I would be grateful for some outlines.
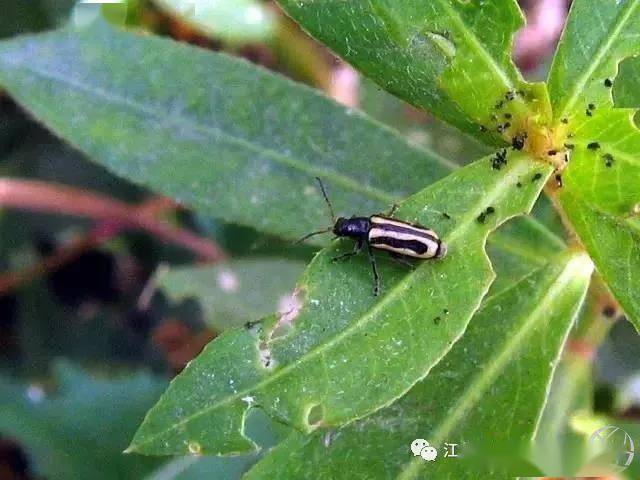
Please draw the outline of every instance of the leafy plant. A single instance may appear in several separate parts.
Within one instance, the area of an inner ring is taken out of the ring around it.
[[[224,54],[209,52],[157,37],[129,33],[101,23],[9,40],[0,43],[0,84],[41,122],[110,171],[188,205],[198,213],[291,241],[328,224],[325,205],[313,177],[322,176],[338,214],[370,215],[398,204],[395,218],[432,227],[449,247],[447,257],[405,269],[377,254],[383,286],[379,297],[371,295],[370,267],[365,257],[335,264],[331,258],[352,248],[346,240],[325,243],[299,280],[289,308],[258,321],[267,304],[275,311],[281,278],[295,271],[295,265],[273,261],[237,266],[248,300],[225,298],[225,288],[203,293],[225,268],[184,270],[163,286],[175,298],[211,296],[217,309],[232,301],[234,313],[246,306],[246,318],[229,318],[226,325],[214,324],[222,332],[173,382],[144,419],[127,452],[172,455],[195,454],[233,455],[256,453],[258,445],[244,429],[247,414],[255,408],[296,429],[251,469],[247,477],[414,478],[423,475],[425,463],[409,456],[409,443],[416,437],[428,438],[439,449],[452,438],[469,450],[465,462],[438,462],[438,475],[464,479],[468,472],[537,474],[548,466],[527,464],[527,450],[534,437],[567,336],[587,297],[598,309],[609,300],[606,289],[589,288],[594,266],[634,326],[640,329],[640,296],[635,286],[640,275],[640,133],[635,125],[637,78],[632,62],[618,75],[619,64],[640,53],[640,0],[595,2],[575,0],[547,82],[527,83],[511,61],[511,39],[524,20],[515,0],[278,1],[297,23],[384,89],[446,121],[495,151],[463,167],[431,151],[409,144],[401,135],[358,111],[342,107],[313,90]],[[544,190],[567,232],[564,239],[542,215],[529,215]],[[489,437],[496,463],[488,466],[473,456]],[[499,450],[509,442],[523,453],[516,465],[503,459]]]
[[[54,366],[56,388],[49,392],[40,385],[19,385],[4,378],[0,379],[0,430],[29,448],[38,471],[52,479],[76,478],[90,476],[102,479],[122,478],[135,479],[149,473],[160,462],[150,458],[141,463],[121,455],[122,449],[146,410],[165,386],[165,382],[143,373],[128,378],[106,379],[93,379],[82,370],[64,361],[58,361]],[[103,461],[101,457],[109,458],[106,469],[95,469],[96,464]]]
[[[272,13],[264,4],[254,0],[227,1],[207,3],[203,2],[199,3],[189,0],[156,0],[157,5],[173,14],[179,14],[198,30],[230,43],[247,43],[270,40],[275,35],[276,25]]]

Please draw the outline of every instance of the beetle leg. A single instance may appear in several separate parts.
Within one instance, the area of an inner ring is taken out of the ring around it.
[[[397,204],[393,204],[391,207],[391,208],[388,213],[385,214],[386,217],[392,218],[395,213],[399,207]]]
[[[333,258],[332,257],[332,262],[336,262],[342,260],[347,259],[358,254],[361,250],[363,245],[362,241],[358,241],[354,244],[354,248],[352,252],[345,253]]]
[[[367,249],[372,268],[374,280],[374,296],[378,296],[380,287],[380,282],[375,259],[372,249],[371,245],[367,242]]]
[[[406,259],[405,257],[394,252],[388,252],[390,257],[397,263],[406,267],[413,269],[415,268],[415,264],[407,260]]]

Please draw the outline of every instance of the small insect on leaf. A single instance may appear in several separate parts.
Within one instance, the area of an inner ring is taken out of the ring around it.
[[[614,162],[614,156],[609,153],[607,153],[602,156],[602,157],[605,161],[605,166],[611,168]]]
[[[519,133],[514,136],[512,140],[512,147],[516,150],[521,150],[524,148],[527,137],[527,133]]]
[[[316,235],[331,232],[337,237],[349,238],[355,241],[353,250],[333,258],[334,262],[351,258],[359,253],[365,246],[371,263],[374,282],[374,295],[378,296],[380,288],[379,275],[373,249],[385,250],[393,257],[407,257],[421,259],[438,259],[444,257],[447,252],[447,248],[434,231],[420,225],[412,224],[391,218],[395,209],[395,205],[389,216],[377,215],[366,217],[336,218],[333,207],[329,199],[323,182],[317,177],[324,198],[333,222],[333,226],[306,235],[301,241]]]
[[[505,149],[500,149],[492,158],[491,156],[492,168],[495,170],[499,170],[504,166],[507,164],[507,150]]]
[[[563,182],[561,174],[556,174],[555,176],[556,184],[559,188],[563,187]]]

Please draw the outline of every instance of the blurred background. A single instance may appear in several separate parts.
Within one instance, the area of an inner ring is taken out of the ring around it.
[[[39,126],[0,89],[0,480],[93,478],[147,479],[237,478],[257,458],[215,459],[151,459],[121,454],[142,418],[175,374],[222,330],[276,311],[286,312],[295,307],[289,295],[313,250],[199,216],[170,201],[115,177]],[[169,37],[215,51],[224,51],[317,88],[347,106],[359,108],[404,133],[409,141],[432,149],[461,165],[487,153],[484,147],[378,89],[295,26],[272,2],[255,0],[128,0],[105,6],[68,0],[1,0],[0,38],[91,22],[101,15],[114,24]],[[561,448],[571,448],[589,429],[594,416],[636,419],[640,413],[640,342],[633,328],[612,309],[596,332],[589,332],[571,345],[554,384],[552,400],[563,420],[556,437],[566,439]],[[515,60],[529,79],[544,79],[569,7],[569,0],[521,0],[529,23],[518,35],[514,52]],[[267,447],[286,433],[286,429],[256,415],[250,421],[251,436]],[[557,219],[543,202],[538,215],[557,230]],[[220,260],[235,258],[233,271]]]

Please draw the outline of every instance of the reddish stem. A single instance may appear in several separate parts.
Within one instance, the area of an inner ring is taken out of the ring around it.
[[[159,197],[149,200],[140,205],[132,205],[104,196],[62,185],[30,180],[0,178],[0,207],[84,217],[102,221],[89,234],[58,249],[55,253],[38,264],[19,272],[12,272],[0,277],[0,293],[9,291],[19,284],[58,268],[126,230],[137,229],[147,232],[162,240],[191,250],[205,262],[215,262],[225,259],[226,255],[218,245],[211,240],[200,237],[187,230],[174,227],[167,222],[155,218],[160,213],[177,207],[170,199]]]

